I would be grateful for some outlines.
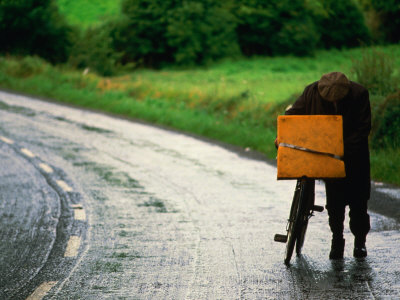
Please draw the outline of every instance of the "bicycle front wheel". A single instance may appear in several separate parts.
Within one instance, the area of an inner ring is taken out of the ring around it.
[[[312,179],[301,178],[300,197],[299,214],[300,222],[300,227],[296,241],[296,254],[300,256],[304,242],[305,236],[307,229],[310,212],[314,204],[314,193],[315,181]]]
[[[287,240],[285,256],[284,263],[288,265],[292,256],[297,237],[298,237],[300,226],[299,217],[298,219],[300,204],[301,186],[301,182],[299,179],[297,182],[289,216],[288,226],[287,231]]]

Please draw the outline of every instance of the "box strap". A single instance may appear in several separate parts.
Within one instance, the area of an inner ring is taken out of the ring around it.
[[[343,160],[343,157],[341,156],[330,153],[318,151],[307,148],[294,145],[286,143],[279,143],[280,148],[281,147],[285,147],[297,150],[308,152],[316,154],[328,156],[339,160]]]

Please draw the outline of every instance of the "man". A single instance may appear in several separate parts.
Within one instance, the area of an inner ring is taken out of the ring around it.
[[[367,211],[367,203],[370,196],[370,167],[368,143],[368,137],[371,127],[371,112],[368,91],[359,84],[348,80],[344,74],[339,72],[332,72],[322,76],[320,80],[308,85],[302,94],[286,112],[287,115],[343,115],[344,160],[346,173],[346,179],[333,179],[325,181],[329,222],[332,233],[332,244],[329,259],[342,259],[345,243],[343,236],[343,225],[345,217],[345,207],[349,204],[350,228],[355,238],[353,256],[357,258],[367,257],[366,242],[366,236],[370,229],[370,220]]]

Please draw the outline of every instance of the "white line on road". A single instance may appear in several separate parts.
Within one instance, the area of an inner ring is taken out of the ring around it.
[[[0,136],[0,140],[1,140],[6,143],[8,144],[12,144],[15,142],[13,141],[12,140],[2,136]]]
[[[35,157],[35,154],[34,154],[29,150],[25,148],[21,148],[21,149],[20,151],[27,156],[31,158]]]
[[[86,217],[85,210],[81,209],[74,209],[74,219],[76,220],[85,221],[86,219]]]
[[[41,169],[47,173],[52,173],[53,171],[53,169],[51,167],[44,163],[40,163],[39,166]]]
[[[65,257],[76,257],[78,254],[78,250],[80,246],[81,241],[81,237],[77,236],[70,236],[64,256]]]
[[[39,300],[43,298],[57,283],[57,281],[52,281],[48,282],[45,282],[43,283],[38,287],[36,289],[26,300]]]
[[[60,187],[66,192],[72,192],[73,190],[67,183],[62,180],[58,180],[56,181],[59,186]]]

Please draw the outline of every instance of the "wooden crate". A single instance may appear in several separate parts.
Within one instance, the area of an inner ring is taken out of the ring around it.
[[[282,145],[278,148],[277,165],[278,170],[277,175],[278,179],[295,179],[304,176],[311,178],[341,178],[345,177],[345,166],[342,160],[321,153],[328,153],[338,157],[342,157],[344,153],[343,138],[343,127],[342,116],[336,115],[293,115],[289,116],[278,116],[278,141]],[[303,150],[290,148],[291,145],[315,151],[320,153],[314,153]],[[287,144],[283,147],[282,144]]]

